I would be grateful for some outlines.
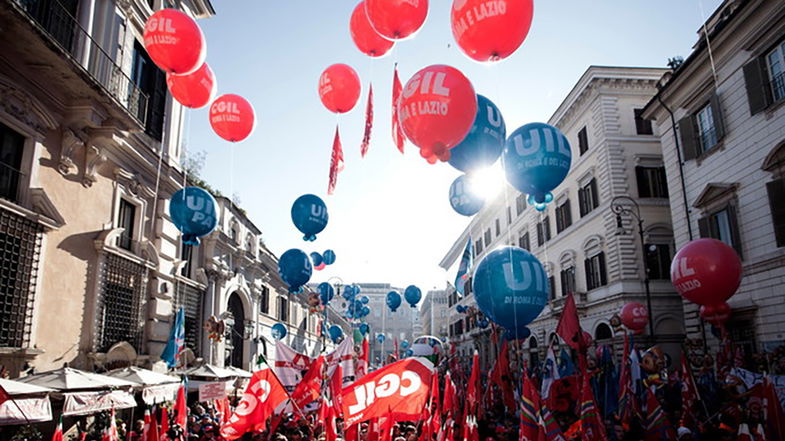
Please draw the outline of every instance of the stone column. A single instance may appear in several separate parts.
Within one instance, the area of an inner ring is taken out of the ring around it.
[[[95,0],[80,0],[79,5],[78,18],[79,24],[84,30],[86,32],[87,36],[82,37],[80,42],[81,48],[81,54],[78,54],[78,58],[84,67],[89,70],[89,65],[91,46],[91,42],[90,38],[93,37],[93,32],[95,13]]]

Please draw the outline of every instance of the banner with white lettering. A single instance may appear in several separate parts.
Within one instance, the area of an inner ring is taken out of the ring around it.
[[[233,414],[226,425],[221,428],[221,436],[229,441],[235,440],[248,431],[261,431],[265,429],[266,421],[273,413],[276,408],[290,397],[279,380],[269,367],[265,366],[260,370],[255,372],[250,380],[249,384]]]
[[[765,376],[767,375],[752,372],[741,368],[732,368],[730,374],[731,375],[736,377],[743,382],[748,389],[752,388],[756,385],[762,383]],[[785,376],[781,375],[769,375],[768,377],[774,387],[783,408],[785,408]]]
[[[347,336],[336,348],[334,351],[326,355],[327,369],[327,374],[330,378],[339,362],[342,368],[343,382],[343,386],[355,380],[355,368],[353,339]]]
[[[392,411],[393,416],[396,420],[415,419],[419,418],[429,396],[434,366],[430,361],[424,358],[407,358],[377,370],[365,376],[342,390],[343,407],[346,427],[373,418],[385,417]]]
[[[276,374],[287,391],[292,393],[301,380],[304,374],[309,368],[312,362],[311,358],[296,351],[279,340],[276,345],[275,363],[274,364]]]

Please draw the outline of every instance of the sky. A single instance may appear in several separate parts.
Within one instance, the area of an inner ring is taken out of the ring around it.
[[[462,70],[477,91],[492,100],[501,110],[509,133],[526,122],[547,121],[589,65],[664,67],[669,57],[689,55],[703,21],[718,7],[722,0],[536,0],[533,24],[526,41],[510,58],[491,65],[476,63],[463,54],[453,40],[449,22],[451,0],[431,0],[428,19],[414,38],[399,42],[387,57],[372,60],[358,51],[351,40],[347,23],[357,0],[212,0],[217,15],[199,22],[207,40],[207,60],[217,77],[219,93],[242,94],[256,108],[257,128],[250,138],[235,145],[222,140],[210,128],[206,108],[192,111],[186,116],[186,149],[207,154],[201,177],[227,195],[235,194],[253,222],[263,233],[262,238],[276,256],[293,247],[307,252],[334,249],[337,263],[322,271],[315,271],[311,282],[320,282],[337,276],[343,283],[378,282],[403,287],[414,283],[424,291],[443,287],[455,278],[437,266],[472,219],[453,212],[448,200],[449,185],[461,173],[447,164],[428,165],[414,145],[407,143],[404,155],[396,150],[390,134],[392,73],[396,61],[403,84],[415,71],[432,64],[447,64]],[[327,66],[341,62],[355,67],[364,85],[359,103],[353,111],[338,118],[322,106],[317,93],[318,77]],[[315,242],[305,242],[292,223],[289,210],[296,197],[309,192],[322,197],[328,206],[329,224]],[[331,148],[336,121],[340,127],[346,165],[333,196],[326,196]],[[371,146],[365,158],[359,156],[368,83],[373,83],[375,116]]]

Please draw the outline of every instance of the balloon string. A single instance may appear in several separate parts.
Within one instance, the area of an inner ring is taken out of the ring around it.
[[[163,155],[164,148],[169,140],[167,135],[168,133],[167,126],[171,121],[170,112],[164,112],[164,122],[163,126],[164,128],[159,150],[158,153],[158,160],[153,203],[151,216],[150,229],[150,235],[151,237],[155,235],[155,222],[157,215],[157,206],[161,172]]]

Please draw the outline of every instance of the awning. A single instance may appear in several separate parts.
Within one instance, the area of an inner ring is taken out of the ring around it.
[[[105,410],[116,409],[133,408],[137,406],[136,400],[133,395],[127,392],[115,390],[116,391],[85,392],[64,393],[65,401],[63,411],[64,416],[84,415],[93,414]]]
[[[138,384],[124,380],[87,372],[71,368],[61,368],[61,369],[35,374],[19,379],[20,382],[55,389],[60,391],[79,390],[90,390],[116,388],[130,388]]]
[[[233,366],[228,366],[230,367],[225,368],[225,370],[235,373],[238,377],[243,378],[250,378],[254,375],[250,372]]]
[[[43,397],[15,398],[13,400],[9,400],[0,404],[0,425],[26,424],[25,415],[30,422],[46,422],[52,420],[52,412],[49,397]]]
[[[175,377],[145,369],[134,367],[128,367],[111,371],[106,376],[136,383],[140,385],[136,389],[141,391],[143,401],[149,405],[175,400],[177,392],[180,386],[180,379]]]
[[[142,398],[145,404],[151,405],[175,400],[177,392],[180,387],[180,383],[172,383],[168,384],[164,384],[152,386],[147,386],[142,389]]]
[[[226,379],[239,376],[237,375],[239,374],[233,371],[208,364],[203,365],[203,366],[192,368],[184,372],[184,374],[190,377],[200,377],[218,379]]]
[[[25,395],[44,395],[55,390],[54,389],[28,384],[18,381],[9,380],[0,378],[0,385],[10,396]]]

